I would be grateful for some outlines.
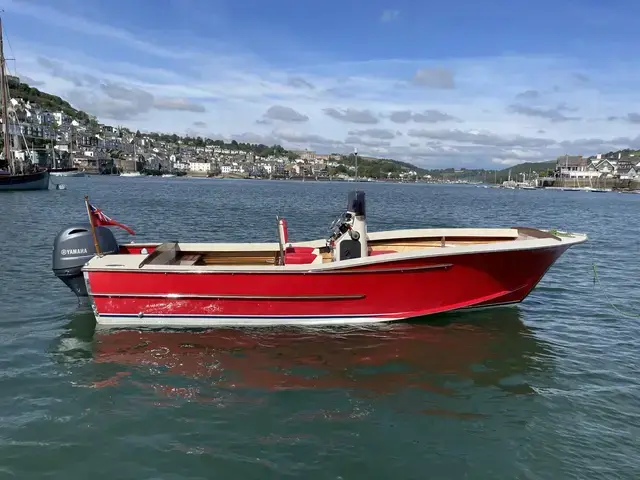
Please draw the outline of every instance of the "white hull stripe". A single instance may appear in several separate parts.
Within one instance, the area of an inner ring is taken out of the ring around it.
[[[197,326],[231,326],[236,325],[255,326],[297,325],[301,326],[318,325],[341,325],[385,322],[402,319],[398,318],[369,316],[316,316],[304,317],[248,316],[201,316],[197,315],[191,316],[160,316],[152,315],[140,317],[136,315],[100,315],[96,317],[98,324],[106,326],[180,326],[184,327]]]
[[[255,315],[257,316],[237,315],[162,314],[143,315],[133,314],[108,314],[96,315],[97,324],[108,326],[221,326],[231,325],[264,326],[289,325],[340,325],[389,322],[417,318],[410,314],[404,313],[376,315],[347,315],[341,314],[335,315],[283,316]],[[510,302],[481,306],[471,306],[449,311],[478,310],[515,305],[520,302]]]
[[[407,313],[385,314],[346,314],[324,315],[225,315],[191,314],[132,314],[110,313],[100,314],[101,317],[116,317],[143,319],[151,317],[168,318],[189,318],[214,319],[230,319],[241,318],[264,319],[296,319],[351,318],[364,317],[373,318],[382,317],[407,316]]]

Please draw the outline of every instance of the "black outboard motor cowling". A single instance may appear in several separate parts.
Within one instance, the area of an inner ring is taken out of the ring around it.
[[[79,297],[87,297],[88,295],[82,272],[82,268],[96,253],[93,235],[90,224],[77,224],[63,229],[56,236],[54,242],[52,265],[53,273],[60,279]],[[105,254],[119,252],[119,246],[113,233],[108,227],[96,226],[95,231],[101,251]]]

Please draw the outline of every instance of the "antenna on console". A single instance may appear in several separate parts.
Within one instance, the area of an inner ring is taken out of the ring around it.
[[[355,162],[355,180],[357,183],[358,179],[358,153],[357,148],[354,148]]]

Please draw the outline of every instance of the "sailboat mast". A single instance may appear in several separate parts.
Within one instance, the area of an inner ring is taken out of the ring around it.
[[[2,123],[5,159],[9,167],[11,163],[10,156],[9,133],[7,101],[8,94],[7,90],[8,86],[6,79],[6,61],[4,53],[2,20],[0,17],[0,77],[1,91]]]

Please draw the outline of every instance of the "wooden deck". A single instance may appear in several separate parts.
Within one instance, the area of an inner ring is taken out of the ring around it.
[[[496,249],[512,250],[516,243],[524,242],[527,248],[559,242],[574,243],[584,241],[582,234],[568,239],[550,232],[524,227],[502,229],[469,229],[459,228],[402,230],[379,232],[370,232],[368,242],[371,258],[357,259],[356,263],[378,263],[389,257],[383,253],[409,259],[415,255],[436,256],[451,254],[473,250],[490,252]],[[221,269],[240,270],[255,268],[260,271],[267,271],[276,268],[285,268],[280,265],[280,245],[276,243],[189,243],[167,242],[159,245],[151,254],[125,254],[94,257],[89,263],[88,269],[99,268],[137,271],[142,268],[153,271],[169,267],[172,271],[190,269],[207,271]],[[287,264],[286,269],[293,271],[304,270],[313,265],[322,269],[341,268],[340,264],[328,265],[333,263],[331,253],[320,252],[320,248],[325,246],[325,239],[297,243],[293,246],[312,247],[318,256],[313,263]]]
[[[552,236],[535,230],[524,229],[528,235],[522,233],[517,229],[433,229],[428,231],[410,230],[396,232],[397,236],[391,237],[388,232],[370,234],[368,244],[373,254],[392,253],[403,253],[426,249],[443,248],[509,242],[533,237],[538,238]],[[141,262],[140,267],[147,265],[213,266],[275,266],[279,264],[280,251],[274,244],[180,244],[172,242],[163,244]],[[321,256],[317,263],[332,263],[332,253],[317,253]]]

